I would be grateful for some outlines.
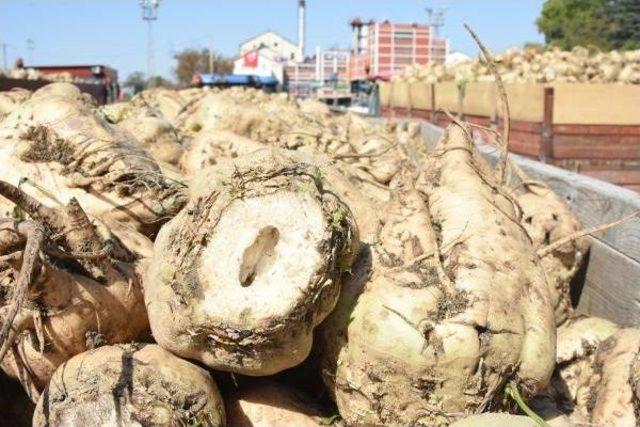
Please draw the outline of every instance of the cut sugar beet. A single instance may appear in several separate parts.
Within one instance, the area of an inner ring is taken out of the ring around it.
[[[314,164],[295,161],[278,151],[264,150],[249,157],[226,161],[201,172],[192,182],[188,205],[161,230],[155,243],[155,253],[145,284],[145,295],[153,333],[159,344],[181,356],[198,360],[214,368],[251,375],[268,375],[296,365],[305,359],[311,348],[313,328],[334,308],[339,292],[342,273],[350,267],[358,240],[358,233],[349,209]]]

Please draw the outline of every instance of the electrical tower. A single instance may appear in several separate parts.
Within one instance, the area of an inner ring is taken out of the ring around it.
[[[160,0],[140,0],[139,2],[142,9],[142,19],[147,22],[148,26],[147,40],[148,44],[147,49],[147,78],[150,83],[154,73],[154,47],[153,40],[152,23],[158,19],[158,9]]]
[[[428,17],[428,21],[429,25],[434,29],[434,37],[439,38],[440,34],[440,29],[444,26],[446,10],[445,8],[425,8]]]

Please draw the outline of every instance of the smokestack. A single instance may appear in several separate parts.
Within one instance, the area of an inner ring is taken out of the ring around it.
[[[300,52],[301,56],[301,60],[303,60],[305,55],[305,12],[306,0],[299,0],[298,3],[298,48]]]
[[[352,48],[355,54],[359,54],[361,52],[362,48],[361,42],[362,38],[362,30],[363,24],[359,17],[350,20],[350,24],[352,28]]]

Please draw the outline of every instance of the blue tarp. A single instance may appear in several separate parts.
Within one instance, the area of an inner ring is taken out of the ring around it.
[[[213,74],[201,73],[200,76],[201,80],[204,85],[240,85],[253,86],[257,85],[268,86],[275,86],[278,84],[278,80],[272,76],[237,75],[233,74],[224,75],[215,73]]]
[[[255,80],[254,76],[246,75],[239,75],[229,74],[231,75],[227,75],[223,76],[225,84],[226,83],[232,85],[247,85],[252,84],[256,81]]]
[[[200,76],[202,83],[206,85],[207,84],[218,84],[222,82],[222,76],[219,74],[207,74],[201,73]]]
[[[258,82],[263,85],[268,86],[275,86],[279,83],[277,79],[273,76],[256,76]]]

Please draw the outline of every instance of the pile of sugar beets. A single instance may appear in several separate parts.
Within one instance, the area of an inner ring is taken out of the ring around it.
[[[17,380],[35,405],[34,426],[223,426],[343,426],[636,425],[640,406],[640,331],[573,313],[568,286],[589,246],[578,221],[561,199],[542,183],[530,180],[502,154],[496,167],[485,160],[474,145],[471,126],[455,121],[432,150],[426,150],[417,124],[374,123],[354,115],[333,115],[324,105],[251,90],[151,89],[136,95],[130,102],[99,107],[69,83],[53,83],[32,93],[19,91],[0,93],[0,356],[3,375]]]
[[[524,49],[510,49],[495,58],[498,71],[505,82],[534,82],[547,84],[562,83],[603,83],[640,84],[640,50],[600,52],[590,52],[587,48],[576,46],[570,51],[564,51],[557,48],[539,49],[534,48]],[[435,83],[445,81],[455,81],[459,83],[481,81],[495,81],[495,77],[485,62],[477,58],[447,64],[415,65],[408,66],[403,75],[395,76],[395,81]]]

